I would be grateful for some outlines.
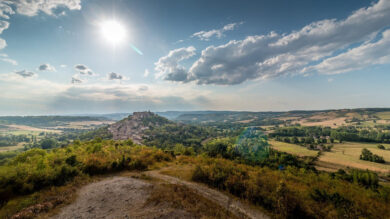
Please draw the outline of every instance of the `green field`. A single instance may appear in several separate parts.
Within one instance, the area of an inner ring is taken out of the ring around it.
[[[380,112],[376,113],[376,115],[377,116],[381,119],[388,120],[390,120],[390,112]]]
[[[378,172],[385,173],[390,173],[390,150],[382,150],[377,148],[378,143],[358,143],[346,142],[341,144],[335,144],[331,152],[323,152],[319,158],[317,165],[324,168],[336,170],[342,168],[352,168],[367,169]],[[363,148],[367,148],[373,153],[383,157],[387,163],[384,164],[367,161],[361,160],[359,159],[361,152]],[[390,144],[383,144],[386,148],[390,149]]]
[[[297,145],[293,144],[286,143],[272,140],[269,140],[271,147],[272,148],[279,151],[288,153],[299,156],[310,156],[314,157],[317,156],[318,152],[319,151],[311,150],[310,150],[302,146]]]
[[[22,142],[20,143],[17,144],[19,145],[11,146],[0,147],[0,153],[2,152],[13,151],[17,150],[22,149],[24,148],[24,144],[26,143]]]

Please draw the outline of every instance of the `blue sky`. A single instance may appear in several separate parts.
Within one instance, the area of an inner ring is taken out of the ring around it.
[[[37,0],[32,2],[21,0],[0,0],[0,115],[27,115],[128,112],[143,110],[161,111],[168,110],[236,110],[267,111],[372,107],[390,107],[389,93],[390,69],[390,0],[371,1],[349,0],[339,1],[319,0],[290,1],[286,0],[262,1],[150,0],[146,1],[62,0]]]

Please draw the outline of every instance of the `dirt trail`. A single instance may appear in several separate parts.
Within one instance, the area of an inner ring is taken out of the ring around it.
[[[75,202],[61,209],[60,213],[52,217],[53,219],[108,218],[189,218],[199,218],[183,209],[178,209],[171,206],[163,201],[157,205],[151,205],[147,203],[149,198],[154,189],[157,184],[153,181],[146,181],[129,177],[116,176],[98,182],[92,183],[81,188],[78,193],[78,197]],[[270,218],[258,210],[253,208],[218,191],[199,184],[185,181],[169,176],[161,174],[157,171],[149,171],[144,174],[153,178],[161,180],[165,183],[167,183],[186,187],[197,194],[216,204],[239,218]]]
[[[74,203],[66,207],[57,215],[52,218],[59,218],[57,219],[68,218],[129,218],[128,210],[131,208],[141,208],[151,189],[152,185],[143,181],[125,177],[115,177],[105,180],[90,184],[80,189],[78,197]]]
[[[239,201],[240,200],[233,199],[227,195],[223,193],[200,184],[186,181],[173,177],[161,174],[157,171],[149,171],[145,173],[151,177],[159,179],[172,184],[184,185],[202,196],[214,202],[227,210],[231,212],[238,217],[241,218],[265,219],[270,217],[266,215],[259,210],[254,208],[253,207]]]

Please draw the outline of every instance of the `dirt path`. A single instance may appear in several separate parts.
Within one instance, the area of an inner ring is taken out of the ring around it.
[[[161,174],[157,171],[149,171],[145,173],[151,177],[159,179],[172,184],[183,185],[189,188],[204,197],[210,200],[231,212],[238,217],[241,218],[264,219],[269,217],[257,209],[253,208],[253,207],[239,201],[240,200],[233,199],[227,195],[223,194],[223,193],[200,184],[186,181],[173,177]]]
[[[239,218],[270,218],[258,210],[251,207],[218,191],[199,184],[185,181],[169,176],[161,174],[157,171],[149,171],[144,173],[150,177],[163,181],[165,183],[156,183],[156,181],[148,181],[127,177],[115,176],[98,182],[92,183],[81,188],[78,193],[78,197],[75,202],[65,207],[56,215],[52,217],[53,219],[110,218],[179,218],[198,218],[200,217],[182,208],[173,207],[164,198],[156,204],[147,203],[149,198],[158,187],[166,183],[185,187],[192,191],[196,194],[210,201],[209,207],[215,209],[214,204],[223,211],[229,212]]]
[[[129,209],[136,209],[142,207],[151,190],[152,184],[143,181],[125,177],[114,177],[105,180],[90,184],[80,189],[78,197],[74,203],[62,209],[62,211],[57,215],[52,218],[59,218],[57,219],[70,218],[129,218]]]

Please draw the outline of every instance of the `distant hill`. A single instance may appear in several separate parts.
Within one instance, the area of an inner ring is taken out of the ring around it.
[[[126,118],[119,121],[113,124],[109,125],[108,131],[112,133],[112,138],[115,140],[121,140],[132,139],[136,143],[141,143],[141,142],[145,135],[145,131],[154,128],[164,125],[174,123],[167,119],[156,114],[151,112],[135,112]]]
[[[82,116],[0,116],[0,124],[9,124],[24,125],[36,127],[53,127],[62,125],[66,124],[70,122],[97,121],[103,121],[108,119],[102,117]]]

